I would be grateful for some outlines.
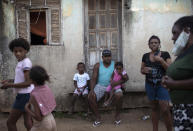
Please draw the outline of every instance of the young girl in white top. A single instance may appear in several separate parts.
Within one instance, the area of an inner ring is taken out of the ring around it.
[[[1,82],[2,86],[1,85],[1,89],[14,88],[14,89],[17,94],[17,95],[8,119],[7,122],[8,131],[17,131],[16,123],[19,118],[23,115],[24,115],[24,124],[28,131],[31,129],[32,125],[32,123],[31,118],[29,114],[25,112],[24,108],[26,103],[29,101],[31,91],[32,91],[34,87],[31,83],[30,79],[29,78],[29,70],[31,69],[32,65],[32,64],[29,58],[26,57],[26,55],[30,49],[30,45],[29,44],[26,40],[22,38],[17,38],[19,39],[15,39],[9,43],[9,48],[13,53],[18,61],[17,65],[15,69],[15,76],[14,83],[13,83],[9,80],[5,80]]]

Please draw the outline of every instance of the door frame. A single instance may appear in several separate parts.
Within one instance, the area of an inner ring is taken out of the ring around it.
[[[83,18],[84,28],[84,35],[83,35],[84,40],[83,41],[84,43],[83,48],[84,46],[83,52],[84,50],[84,56],[86,69],[89,74],[91,74],[93,73],[88,71],[90,71],[89,66],[89,40],[88,36],[89,32],[88,27],[88,0],[84,0],[83,3],[83,11],[84,15],[83,13],[84,19]],[[123,8],[122,10],[123,6],[124,0],[117,0],[118,2],[118,24],[119,22],[118,27],[119,34],[118,43],[119,41],[118,52],[117,50],[118,54],[117,53],[118,57],[118,61],[122,61],[123,56],[122,43],[123,38],[122,34],[122,30],[123,20],[122,22],[123,14]]]

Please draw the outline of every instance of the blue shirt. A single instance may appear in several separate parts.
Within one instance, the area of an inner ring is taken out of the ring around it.
[[[103,62],[101,61],[100,63],[99,70],[98,83],[99,85],[107,87],[110,83],[110,80],[114,70],[114,61],[111,61],[111,63],[109,67],[108,68],[104,66]]]

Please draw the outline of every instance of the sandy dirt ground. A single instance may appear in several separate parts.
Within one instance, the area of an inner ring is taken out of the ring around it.
[[[102,124],[98,127],[93,127],[92,124],[93,123],[92,116],[86,117],[83,114],[85,113],[76,113],[72,115],[68,115],[64,113],[55,113],[56,120],[57,126],[58,131],[151,131],[152,129],[151,119],[144,120],[140,119],[145,115],[149,115],[152,112],[148,109],[141,108],[139,109],[134,109],[126,110],[122,111],[121,115],[122,123],[118,126],[116,126],[112,123],[114,123],[113,111],[107,112],[101,112],[102,122]],[[0,131],[7,131],[6,123],[7,117],[8,119],[8,114],[6,114],[0,113]],[[23,118],[22,118],[17,122],[18,131],[26,131],[23,124]],[[166,130],[162,120],[160,122],[159,127],[159,131],[164,131]]]

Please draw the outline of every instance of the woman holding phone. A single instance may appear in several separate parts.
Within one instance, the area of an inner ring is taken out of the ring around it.
[[[172,121],[170,112],[169,103],[170,99],[169,94],[167,89],[163,88],[161,84],[162,78],[165,74],[168,67],[171,63],[171,59],[169,53],[164,51],[160,51],[160,40],[158,36],[154,36],[154,35],[149,38],[148,44],[151,51],[149,53],[145,53],[142,58],[141,71],[141,73],[145,75],[146,76],[145,87],[147,95],[151,103],[152,109],[152,117],[153,131],[158,131],[158,127],[160,112],[163,114],[164,121],[167,129],[167,131],[172,131]]]

